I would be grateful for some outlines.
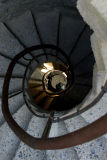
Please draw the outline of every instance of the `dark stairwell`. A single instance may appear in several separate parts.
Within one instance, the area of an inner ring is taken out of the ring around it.
[[[93,104],[88,106],[88,104],[84,100],[90,95],[93,90],[93,82],[96,66],[96,61],[91,46],[90,37],[93,32],[88,25],[84,22],[77,9],[75,1],[71,1],[45,2],[41,1],[34,7],[35,2],[34,1],[27,3],[22,2],[16,3],[13,1],[9,4],[11,8],[14,3],[15,7],[15,11],[12,7],[11,12],[7,6],[9,15],[6,14],[0,18],[5,22],[0,24],[0,80],[1,87],[2,85],[4,81],[3,95],[2,92],[2,86],[0,92],[0,96],[3,96],[2,107],[4,118],[0,110],[0,131],[1,129],[0,138],[1,136],[0,144],[1,148],[0,150],[1,160],[14,160],[29,159],[33,160],[35,159],[46,160],[54,158],[55,160],[62,159],[72,160],[87,159],[85,158],[96,160],[96,155],[92,151],[97,153],[99,158],[106,150],[105,137],[103,136],[98,139],[79,146],[57,151],[43,150],[37,150],[33,142],[33,138],[26,135],[25,131],[32,136],[44,139],[50,137],[55,137],[63,135],[67,133],[72,132],[85,126],[92,122],[91,119],[94,115],[91,107],[101,98],[101,96],[97,98]],[[101,114],[97,113],[98,119],[107,110],[101,109],[103,110]],[[100,79],[105,77],[103,72],[101,77],[99,75]],[[100,110],[99,105],[96,105],[97,111]],[[23,141],[22,143],[17,137],[18,136]],[[103,155],[104,158],[101,160],[105,160],[106,154]],[[10,127],[15,133],[11,132]],[[5,3],[3,7],[5,12]],[[101,143],[103,146],[98,147]],[[15,12],[19,9],[19,13]],[[87,105],[83,107],[85,102]],[[23,143],[24,142],[30,146],[28,146]],[[7,123],[9,124],[10,128],[8,127]],[[45,140],[43,145],[45,147]],[[14,122],[16,121],[19,126]],[[28,10],[25,13],[24,10]],[[95,94],[97,95],[95,88]],[[13,120],[11,116],[11,115],[13,115]],[[36,149],[31,149],[30,147],[34,148]]]

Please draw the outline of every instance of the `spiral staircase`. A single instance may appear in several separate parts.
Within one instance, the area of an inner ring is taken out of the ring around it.
[[[41,150],[35,148],[33,142],[32,136],[39,139],[40,138],[44,140],[44,147],[45,145],[45,139],[49,137],[58,137],[77,130],[86,126],[95,121],[107,113],[107,109],[106,105],[107,101],[106,86],[107,71],[106,54],[104,48],[106,45],[106,37],[104,33],[107,33],[106,26],[100,34],[97,29],[101,27],[98,19],[96,20],[97,30],[95,26],[95,22],[91,23],[90,19],[91,15],[88,20],[87,15],[88,15],[87,8],[88,0],[86,6],[84,0],[78,0],[78,7],[80,14],[74,4],[69,7],[65,7],[65,5],[52,7],[43,7],[37,11],[33,9],[25,11],[19,15],[4,22],[0,22],[0,101],[0,160],[87,160],[107,160],[107,135],[105,134],[89,142],[71,147],[57,150],[57,147],[51,151],[51,148],[46,150],[45,147]],[[101,51],[100,50],[100,42],[103,47]],[[90,25],[93,30],[85,23],[85,21]]]

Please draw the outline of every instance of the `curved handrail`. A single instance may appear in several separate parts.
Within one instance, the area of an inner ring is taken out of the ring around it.
[[[26,49],[14,57],[13,61],[11,62],[7,71],[6,76],[4,81],[2,99],[2,111],[5,119],[10,127],[19,138],[25,143],[31,147],[35,149],[61,149],[65,148],[70,147],[81,144],[88,141],[92,140],[106,133],[107,133],[107,114],[98,120],[87,126],[83,128],[72,133],[70,133],[66,135],[54,138],[49,138],[43,139],[34,137],[30,135],[21,128],[16,122],[13,118],[10,112],[8,105],[8,93],[9,85],[13,69],[18,59],[20,58],[30,51],[31,51],[43,48],[51,48],[59,50],[61,52],[63,51],[61,50],[56,47],[52,45],[42,45],[44,46],[38,45],[38,46],[34,46]]]

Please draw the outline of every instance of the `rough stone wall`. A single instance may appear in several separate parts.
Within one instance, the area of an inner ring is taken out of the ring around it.
[[[107,0],[78,0],[77,3],[77,7],[85,22],[86,21],[90,27],[91,28],[92,28],[94,32],[92,36],[91,37],[91,43],[93,51],[95,56],[97,67],[98,72],[104,72],[105,70],[105,79],[106,81],[107,79]],[[104,83],[103,85],[105,84],[105,80]]]

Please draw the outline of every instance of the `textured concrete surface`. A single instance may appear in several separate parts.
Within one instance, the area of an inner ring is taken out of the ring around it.
[[[91,68],[91,63],[89,63],[89,60],[91,60],[93,64],[93,54],[91,54],[92,53],[91,43],[90,42],[90,38],[91,32],[89,27],[87,26],[84,31],[81,37],[80,38],[79,43],[77,43],[77,45],[73,53],[72,54],[71,59],[71,63],[75,64],[74,65],[78,64],[78,62],[82,61],[82,63],[80,63],[78,67],[78,68],[75,69],[79,70],[82,66],[82,65],[86,63],[87,65],[86,69],[87,67],[89,70],[89,65]],[[78,28],[81,27],[81,31],[79,28],[80,34],[83,30],[83,26],[82,28],[81,23],[77,26]],[[84,56],[89,56],[87,57],[89,58],[85,59],[84,60]],[[91,55],[90,56],[87,55],[89,55],[89,54]]]
[[[9,94],[14,93],[12,92],[20,91],[22,88],[22,79],[20,78],[12,78],[10,82],[9,89]],[[0,78],[0,98],[2,94],[3,82],[4,84],[4,78]]]
[[[107,158],[107,138],[106,140],[105,136],[101,136],[103,137],[99,137],[99,138],[84,144],[80,145],[74,147],[77,152],[78,156],[80,160],[87,160],[85,159],[92,160],[106,160]],[[84,118],[80,116],[76,116],[78,117],[75,117],[70,120],[70,119],[65,121],[66,126],[69,132],[72,132],[85,126],[89,123],[87,122],[86,122]]]
[[[12,131],[9,127],[6,122],[0,127],[0,159],[3,160],[11,160],[13,157],[18,147],[20,141]],[[14,118],[21,127],[26,130],[27,126],[32,114],[29,111],[25,105],[19,110],[18,111],[13,117],[14,117]]]
[[[3,77],[6,73],[9,65],[11,61],[11,60],[8,59],[3,57],[3,56],[0,55],[0,75],[3,75]],[[14,69],[12,75],[17,76],[23,76],[23,75],[25,71],[25,67],[21,65],[17,64],[16,64]],[[8,44],[7,43],[7,45],[8,45]],[[5,47],[6,47],[6,46],[5,45]]]
[[[23,48],[20,44],[16,38],[15,40],[15,38],[8,30],[3,23],[0,23],[0,52],[4,54],[5,55],[9,55],[7,56],[13,57],[21,51],[23,50]]]
[[[107,94],[105,94],[98,103],[88,110],[81,115],[85,118],[86,121],[90,123],[96,120],[107,113]]]
[[[57,45],[57,37],[58,27],[59,15],[59,11],[57,9],[53,9],[50,11],[47,10],[47,12],[41,12],[38,14],[35,13],[34,16],[35,14],[35,18],[37,26],[39,32],[41,37],[44,44],[50,44]]]
[[[57,150],[47,150],[46,154],[47,156],[47,160],[66,160],[64,159],[69,160],[79,160],[78,157],[78,156],[75,149],[72,147],[72,148]],[[49,137],[57,137],[62,135],[67,134],[67,129],[64,122],[58,122],[60,123],[56,123],[52,124],[52,126]]]
[[[75,15],[72,11],[71,13],[68,17],[68,15],[66,16],[62,16],[62,15],[61,13],[60,24],[59,36],[60,40],[59,43],[59,47],[64,50],[67,54],[68,56],[70,52],[74,45],[76,41],[78,36],[82,30],[84,26],[84,23],[81,18],[77,18],[76,16],[77,16],[76,12]]]
[[[7,22],[7,24],[17,36],[25,45],[25,46],[29,47],[31,46],[40,44],[40,42],[35,26],[32,16],[30,11],[28,11],[26,12],[22,15],[16,19],[14,19],[11,21]]]
[[[21,108],[24,103],[23,95],[21,94],[18,95],[10,99],[9,100],[9,107],[11,114],[15,114],[13,113],[17,112],[18,109]],[[4,117],[2,113],[2,108],[1,107],[2,103],[1,105],[1,98],[0,100],[0,125],[5,121]]]
[[[29,147],[22,142],[21,142],[19,146],[13,159],[14,160],[26,160],[24,159],[29,160],[46,160],[46,151],[42,150],[36,150]],[[27,131],[29,134],[35,137],[41,138],[43,132],[47,121],[47,119],[41,118],[40,118],[33,116],[29,124]]]

